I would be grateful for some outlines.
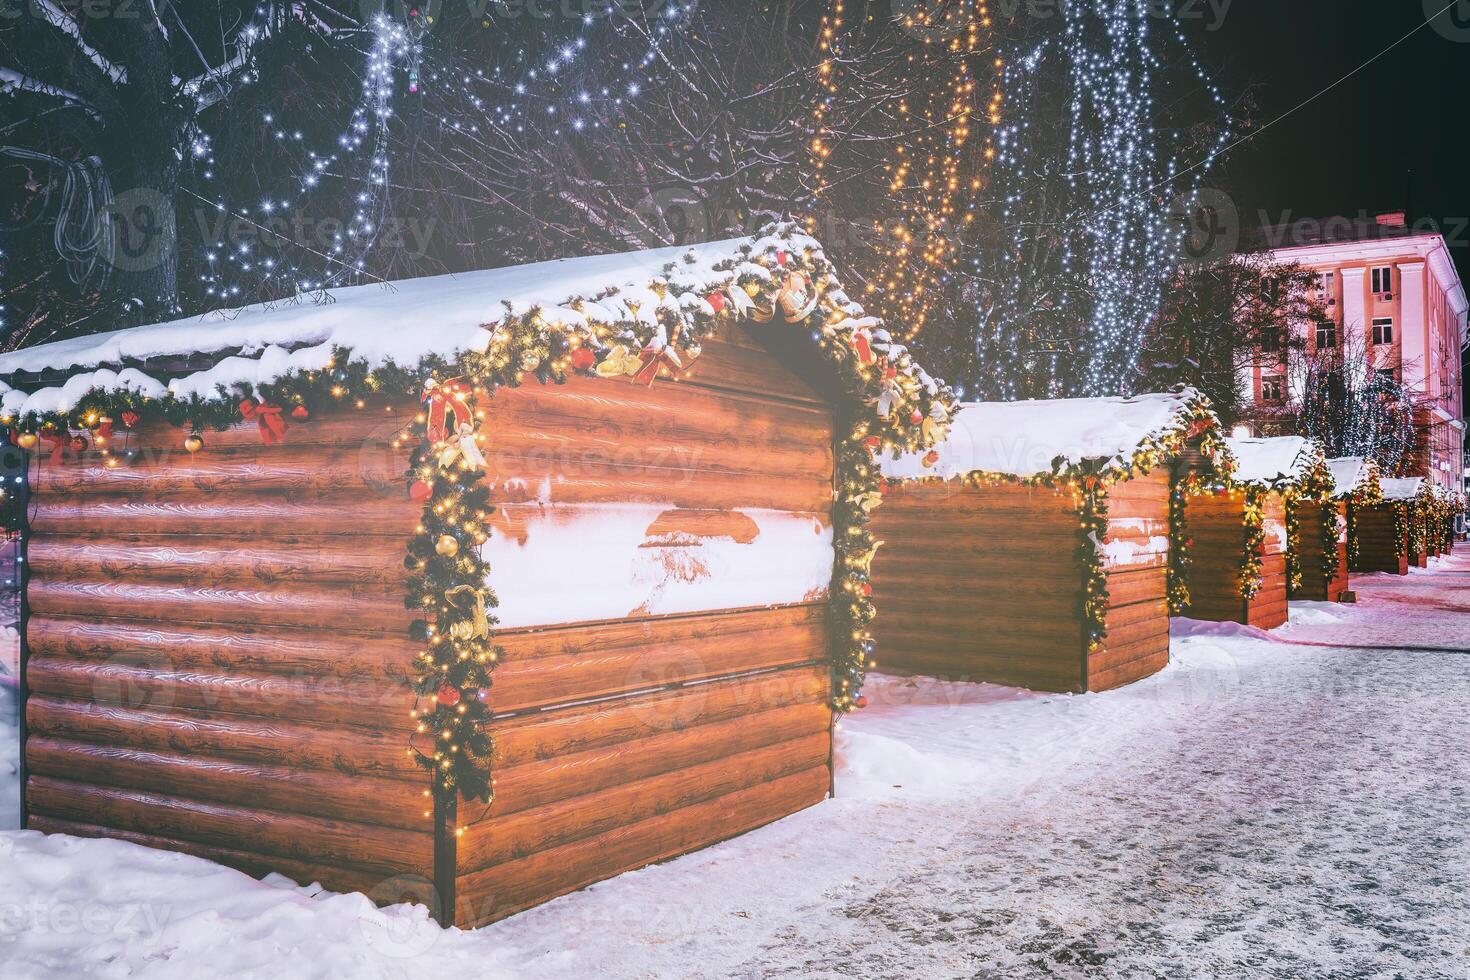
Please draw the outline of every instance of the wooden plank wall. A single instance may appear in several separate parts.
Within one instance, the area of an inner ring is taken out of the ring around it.
[[[1050,691],[1085,690],[1083,632],[1080,613],[1084,574],[1078,560],[1079,518],[1074,497],[1051,490],[1013,487],[966,488],[953,481],[943,484],[901,484],[888,487],[873,520],[874,534],[885,543],[874,562],[872,583],[878,612],[874,627],[879,668],[887,672],[923,674],[958,681],[986,681]]]
[[[1408,560],[1406,555],[1396,554],[1392,504],[1382,504],[1369,507],[1354,505],[1353,517],[1359,540],[1359,559],[1352,571],[1365,572],[1388,572],[1405,576],[1408,571]]]
[[[596,881],[728,838],[823,800],[830,790],[829,630],[826,594],[773,607],[708,610],[670,615],[627,615],[615,620],[529,626],[499,633],[506,651],[490,698],[497,714],[496,799],[488,810],[461,806],[457,921],[464,926],[488,922]],[[708,343],[687,380],[658,383],[652,390],[621,380],[575,378],[567,386],[503,389],[494,396],[487,421],[495,476],[500,485],[547,486],[556,505],[575,508],[637,500],[666,502],[685,533],[719,534],[735,509],[767,508],[805,516],[815,526],[830,527],[833,474],[833,421],[830,407],[750,338],[733,333]],[[545,500],[525,500],[505,507],[510,528],[530,528]],[[700,449],[668,465],[673,447]],[[616,473],[594,462],[616,452]],[[547,563],[577,560],[575,555],[546,553]],[[531,529],[524,546],[537,548],[538,535]]]
[[[1337,602],[1348,588],[1347,538],[1345,530],[1338,535],[1335,546],[1338,558],[1335,575],[1331,582],[1325,580],[1322,573],[1325,566],[1325,557],[1319,531],[1319,524],[1323,510],[1329,508],[1336,512],[1339,529],[1345,526],[1347,501],[1334,501],[1325,504],[1315,503],[1300,503],[1295,506],[1299,512],[1298,558],[1302,574],[1302,586],[1289,594],[1292,599]]]
[[[1110,560],[1108,567],[1109,606],[1107,616],[1108,634],[1101,649],[1089,657],[1087,689],[1100,692],[1135,681],[1161,670],[1169,661],[1168,557],[1170,476],[1162,471],[1116,484],[1110,488],[1108,498],[1109,531],[1104,540],[1108,546],[1127,545],[1128,561]]]
[[[1268,531],[1262,557],[1263,582],[1255,597],[1248,602],[1238,592],[1239,577],[1245,560],[1244,499],[1240,494],[1207,494],[1189,498],[1186,507],[1187,532],[1193,543],[1189,576],[1190,604],[1187,615],[1193,618],[1214,621],[1237,622],[1267,629],[1286,623],[1287,605],[1284,534],[1285,513],[1280,494],[1268,494],[1265,509]]]
[[[403,554],[419,510],[403,492],[404,451],[389,444],[402,419],[379,407],[292,425],[284,445],[263,446],[254,423],[207,437],[207,449],[192,457],[181,448],[183,432],[159,425],[133,437],[148,451],[136,466],[107,469],[97,457],[40,464],[30,547],[27,790],[31,827],[44,831],[119,837],[205,856],[256,874],[272,870],[332,888],[369,890],[393,875],[430,876],[432,824],[423,814],[424,777],[407,756],[412,698],[404,681],[414,650],[404,634]]]

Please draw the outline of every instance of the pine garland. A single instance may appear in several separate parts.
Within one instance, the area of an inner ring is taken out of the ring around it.
[[[1239,578],[1238,591],[1245,600],[1250,601],[1257,595],[1264,582],[1262,553],[1264,549],[1266,537],[1265,526],[1265,504],[1267,496],[1271,491],[1260,485],[1250,484],[1243,488],[1244,560]]]

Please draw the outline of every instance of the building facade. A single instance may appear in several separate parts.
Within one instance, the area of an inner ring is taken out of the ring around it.
[[[1391,372],[1414,396],[1416,436],[1405,475],[1424,476],[1452,490],[1460,489],[1466,431],[1462,387],[1462,353],[1467,343],[1467,296],[1442,234],[1408,229],[1402,211],[1380,215],[1372,222],[1337,219],[1263,231],[1267,242],[1290,242],[1266,249],[1276,262],[1301,266],[1315,274],[1317,292],[1333,322],[1331,327],[1288,323],[1299,349],[1312,353],[1326,347],[1363,352],[1372,371]],[[1240,382],[1251,394],[1262,429],[1289,425],[1293,380],[1287,362],[1289,345],[1283,345],[1278,358],[1274,351],[1262,351]]]

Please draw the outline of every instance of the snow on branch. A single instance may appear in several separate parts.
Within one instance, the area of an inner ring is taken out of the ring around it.
[[[59,7],[51,0],[34,0],[42,19],[70,37],[82,53],[107,77],[116,85],[127,84],[127,68],[116,65],[100,52],[91,46],[83,39],[80,28],[75,19]]]

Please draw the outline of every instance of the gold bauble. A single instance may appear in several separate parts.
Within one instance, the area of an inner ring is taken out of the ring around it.
[[[436,544],[436,551],[440,556],[451,557],[458,553],[459,547],[459,543],[455,537],[451,535],[445,534],[440,537]]]
[[[202,437],[197,434],[192,434],[185,439],[183,444],[185,449],[190,453],[196,453],[202,449],[204,444]]]
[[[17,444],[22,448],[28,450],[34,448],[38,442],[38,437],[35,433],[25,432],[17,436]]]
[[[541,365],[541,360],[539,356],[534,353],[528,352],[523,355],[521,362],[521,366],[524,371],[534,371]]]

